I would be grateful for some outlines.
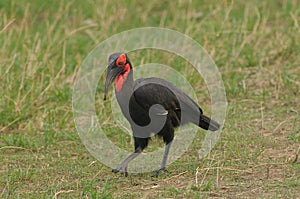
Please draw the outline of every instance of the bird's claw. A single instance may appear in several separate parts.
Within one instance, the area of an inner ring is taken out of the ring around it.
[[[117,168],[112,170],[113,173],[118,173],[119,172],[125,175],[126,178],[128,176],[127,167],[128,166],[121,165],[120,164]]]
[[[152,177],[157,177],[162,173],[167,172],[169,171],[165,168],[167,167],[162,167],[164,168],[161,168],[154,173],[156,174]]]

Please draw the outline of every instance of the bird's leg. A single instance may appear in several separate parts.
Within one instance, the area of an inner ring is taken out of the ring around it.
[[[122,163],[117,166],[117,168],[112,170],[112,172],[116,173],[120,171],[120,172],[125,174],[125,176],[128,176],[127,167],[129,162],[136,158],[142,151],[140,148],[137,148],[134,152],[127,157]]]
[[[160,169],[156,171],[156,175],[158,176],[161,172],[166,171],[166,164],[169,152],[169,151],[172,141],[167,144],[166,145],[164,153],[162,162],[161,167]]]

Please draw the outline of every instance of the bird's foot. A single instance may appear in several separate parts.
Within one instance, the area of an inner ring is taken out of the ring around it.
[[[164,168],[161,168],[155,172],[155,173],[154,177],[158,177],[160,174],[164,173],[168,173],[168,169],[167,171],[166,167],[162,167]]]
[[[112,172],[115,173],[121,172],[121,173],[125,175],[126,178],[128,175],[127,169],[127,165],[125,164],[121,164],[116,167],[118,168],[113,169]]]

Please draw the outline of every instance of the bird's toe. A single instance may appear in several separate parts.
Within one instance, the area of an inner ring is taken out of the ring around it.
[[[154,178],[155,177],[157,177],[163,173],[167,173],[169,171],[164,167],[162,168],[161,168],[155,172]]]
[[[127,167],[123,165],[118,166],[115,170],[114,168],[112,171],[114,173],[118,173],[119,172],[123,174],[127,177],[128,176]]]

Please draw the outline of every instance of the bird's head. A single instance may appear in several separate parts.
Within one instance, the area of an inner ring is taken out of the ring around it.
[[[129,73],[132,68],[131,64],[128,57],[125,53],[121,53],[117,52],[119,53],[114,53],[109,56],[108,61],[107,73],[106,78],[104,92],[104,100],[106,100],[106,96],[108,92],[109,88],[114,81],[115,81],[115,86],[117,91],[120,91]]]

